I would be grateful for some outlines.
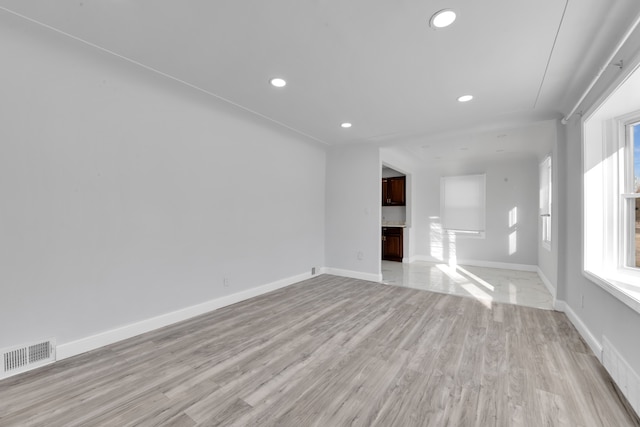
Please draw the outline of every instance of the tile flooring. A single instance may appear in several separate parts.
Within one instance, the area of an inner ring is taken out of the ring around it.
[[[383,283],[391,285],[474,298],[488,306],[493,302],[508,303],[549,310],[553,310],[553,298],[536,272],[531,272],[471,266],[458,266],[452,267],[447,264],[421,261],[410,263],[402,263],[382,260],[382,267]]]

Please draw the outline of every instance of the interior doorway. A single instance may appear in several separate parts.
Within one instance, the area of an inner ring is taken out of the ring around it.
[[[383,165],[381,173],[381,199],[382,203],[381,212],[381,259],[389,261],[402,262],[405,255],[405,246],[406,240],[405,231],[407,224],[407,217],[406,213],[407,201],[407,175],[387,165]]]

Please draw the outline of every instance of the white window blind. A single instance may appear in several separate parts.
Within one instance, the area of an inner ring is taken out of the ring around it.
[[[480,233],[485,231],[485,174],[480,174],[476,175],[471,175],[444,177],[441,178],[441,213],[442,227],[447,230]]]

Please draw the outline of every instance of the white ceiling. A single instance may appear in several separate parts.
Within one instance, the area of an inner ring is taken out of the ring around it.
[[[447,163],[466,163],[483,162],[489,159],[500,160],[507,160],[524,156],[529,156],[541,159],[550,153],[551,148],[550,143],[556,140],[557,135],[557,123],[554,119],[523,125],[486,131],[471,131],[409,141],[392,147],[406,154],[418,165],[427,165]]]
[[[486,143],[488,151],[496,152],[509,140],[520,140],[511,147],[529,147],[537,142],[524,129],[538,130],[549,125],[536,123],[566,115],[601,66],[604,59],[640,11],[638,0],[259,0],[29,0],[0,0],[1,13],[15,12],[185,82],[327,144],[366,142],[382,145],[406,144],[417,155],[435,159],[438,144],[453,153],[465,147],[453,146],[450,135],[476,129],[493,129],[474,136],[477,148]],[[433,12],[450,7],[458,13],[458,20],[449,28],[434,31],[427,25]],[[276,75],[285,78],[289,84],[283,89],[272,88],[267,81]],[[458,95],[473,94],[476,99],[466,104],[457,103]],[[338,125],[345,120],[354,123],[347,131]],[[504,133],[495,129],[513,129]]]

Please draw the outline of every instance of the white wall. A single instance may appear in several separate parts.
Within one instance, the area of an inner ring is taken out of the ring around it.
[[[582,197],[584,184],[583,167],[583,131],[588,133],[588,143],[595,144],[599,153],[605,121],[618,116],[640,110],[640,103],[637,94],[640,89],[640,71],[636,71],[619,89],[615,89],[618,82],[611,82],[606,102],[600,106],[598,102],[593,103],[589,120],[584,130],[580,120],[575,118],[567,124],[564,150],[560,150],[567,177],[564,190],[566,197],[560,198],[566,213],[566,227],[563,232],[567,247],[560,253],[559,264],[565,268],[560,272],[563,286],[562,298],[589,334],[590,344],[597,349],[601,347],[605,336],[636,372],[640,375],[640,343],[637,339],[637,332],[640,327],[640,314],[582,275],[583,267],[583,212],[579,209],[585,204]],[[597,156],[585,159],[586,169],[591,170],[603,160]],[[636,53],[634,62],[640,62],[640,57]],[[591,215],[599,215],[596,209]],[[630,60],[624,60],[630,64],[634,63]]]
[[[379,148],[369,145],[330,146],[327,154],[326,207],[326,266],[335,272],[371,280],[380,280],[380,270],[381,173]]]
[[[0,285],[0,348],[55,336],[59,344],[277,280],[294,276],[324,265],[325,147],[196,91],[100,51],[7,14],[0,14],[0,50],[2,57],[0,92]],[[223,287],[223,277],[229,278],[229,287]]]
[[[537,265],[538,195],[538,170],[537,159],[532,157],[503,160],[492,160],[470,163],[441,164],[437,166],[419,170],[414,176],[414,183],[416,198],[414,202],[413,221],[417,259],[441,261],[449,261],[455,252],[458,262],[477,262],[487,265],[512,264],[516,267]],[[486,173],[486,238],[460,237],[453,243],[442,232],[440,225],[440,177],[447,176],[475,174]],[[517,222],[514,227],[509,225],[509,214],[515,207],[517,211]],[[515,232],[515,245],[510,245],[510,235]]]
[[[640,375],[640,341],[637,334],[640,329],[640,314],[583,275],[583,215],[584,211],[583,190],[584,179],[583,170],[583,128],[580,115],[575,114],[564,128],[565,135],[558,140],[559,195],[558,199],[559,211],[558,279],[557,294],[560,308],[564,309],[599,359],[606,339],[617,352],[617,369],[608,366],[609,371],[636,409],[640,408],[640,383],[631,372],[622,368],[627,365],[636,375]],[[637,95],[637,87],[613,96],[612,92],[628,77],[628,71],[635,69],[640,62],[640,28],[616,55],[616,60],[624,60],[624,71],[607,69],[577,111],[585,111],[585,117],[589,117],[604,99],[617,99],[599,112],[600,119],[612,117],[640,107]],[[598,135],[601,131],[601,123],[596,120],[589,131]],[[591,159],[585,159],[589,169],[594,165]]]
[[[640,329],[640,314],[636,312],[588,279],[582,273],[582,230],[583,222],[582,209],[582,133],[580,121],[573,119],[567,126],[567,136],[565,142],[565,150],[560,150],[562,167],[566,168],[567,179],[564,183],[564,197],[560,201],[560,209],[565,212],[565,226],[560,237],[567,244],[559,254],[559,287],[558,298],[563,300],[577,318],[589,335],[585,338],[592,346],[601,347],[603,336],[607,338],[636,372],[640,374],[640,341],[637,334]]]

